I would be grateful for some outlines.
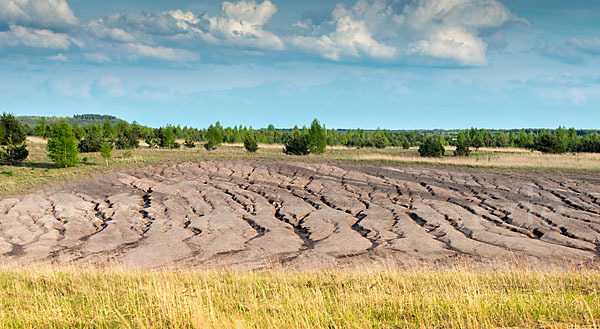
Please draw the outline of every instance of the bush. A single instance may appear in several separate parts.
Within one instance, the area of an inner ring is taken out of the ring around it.
[[[27,149],[27,144],[23,143],[22,145],[8,145],[0,147],[0,162],[12,164],[17,164],[22,162],[28,157],[29,153]]]
[[[209,139],[204,145],[204,148],[209,151],[212,151],[217,149],[217,144],[213,139]]]
[[[186,139],[184,143],[184,146],[187,148],[195,148],[196,146],[196,144],[190,139]]]
[[[244,146],[247,152],[253,153],[257,151],[258,149],[258,144],[255,139],[253,135],[253,133],[247,133],[244,139]]]
[[[63,120],[62,121],[53,125],[51,131],[50,137],[47,145],[48,155],[58,168],[65,168],[71,166],[76,166],[79,162],[78,153],[79,155],[78,144],[71,127],[67,121]]]
[[[444,155],[445,151],[444,147],[442,143],[438,137],[432,136],[428,136],[420,147],[419,149],[419,153],[421,157],[441,157]]]
[[[285,141],[284,153],[291,155],[306,155],[310,153],[308,145],[307,137],[299,133],[296,133]]]
[[[19,121],[15,116],[11,114],[3,113],[2,117],[0,117],[0,126],[2,126],[0,133],[1,137],[0,141],[0,145],[20,145],[24,143],[26,139],[26,133],[25,128],[21,125]]]
[[[108,143],[103,143],[101,146],[101,155],[104,160],[105,158],[106,164],[107,167],[108,165],[108,161],[112,156],[112,148],[110,144]]]
[[[79,144],[79,148],[81,152],[96,152],[100,151],[101,146],[104,141],[99,126],[95,125],[89,125],[87,135],[81,140]]]
[[[552,154],[565,153],[566,151],[566,144],[564,140],[559,137],[559,136],[548,131],[545,131],[535,139],[534,148],[535,149],[544,153],[554,153]]]
[[[0,162],[14,164],[19,163],[26,159],[29,153],[27,149],[25,129],[14,115],[5,113],[0,118]]]

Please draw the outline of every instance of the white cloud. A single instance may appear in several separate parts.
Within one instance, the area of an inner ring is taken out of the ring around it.
[[[48,56],[46,57],[48,60],[62,62],[68,62],[69,60],[64,54],[60,53],[60,54],[53,56]]]
[[[169,35],[186,32],[182,28],[178,26],[177,21],[172,15],[167,12],[157,14],[151,13],[144,13],[136,14],[121,12],[109,16],[102,20],[102,23],[108,27],[114,28],[118,28],[124,31],[144,33],[156,35]]]
[[[131,43],[126,45],[126,49],[131,53],[134,59],[141,57],[147,57],[159,59],[169,61],[180,61],[180,62],[198,60],[198,55],[190,51],[184,49],[180,49],[170,48],[158,46],[154,47],[135,43]]]
[[[14,24],[31,27],[43,28],[60,29],[72,27],[78,23],[77,19],[70,8],[66,0],[0,0],[0,22],[4,22],[10,24]]]
[[[108,57],[103,54],[99,53],[84,53],[83,56],[83,58],[89,61],[96,63],[102,63],[110,61]]]
[[[134,36],[120,28],[108,27],[105,25],[102,19],[98,19],[100,20],[90,21],[85,24],[86,29],[97,37],[102,39],[106,39],[115,41],[128,43],[133,42],[137,39]]]
[[[295,36],[289,39],[290,43],[299,48],[315,51],[326,58],[334,60],[339,60],[344,57],[352,57],[356,58],[364,55],[375,58],[391,58],[396,54],[397,50],[393,47],[387,45],[374,39],[370,30],[365,20],[355,19],[355,15],[349,11],[342,5],[338,5],[332,14],[333,18],[332,24],[335,23],[335,31],[326,34],[319,37],[307,36]],[[361,0],[357,5],[363,7],[365,2]]]
[[[271,1],[267,0],[258,5],[254,0],[248,1],[243,0],[234,3],[226,1],[222,3],[220,16],[211,16],[206,15],[202,18],[208,22],[206,33],[200,33],[200,36],[206,41],[211,43],[255,48],[277,50],[281,50],[285,48],[283,42],[274,34],[263,29],[263,27],[277,11],[276,7]]]
[[[13,25],[10,25],[10,30],[5,32],[0,32],[0,47],[4,46],[9,47],[22,47],[35,48],[58,49],[67,50],[74,40],[65,34],[52,32],[52,31],[44,29],[36,29]]]
[[[409,44],[407,53],[424,55],[439,58],[445,58],[455,60],[459,65],[474,66],[487,65],[486,52],[487,45],[480,39],[461,28],[448,28],[438,32],[427,40],[422,40]]]
[[[180,10],[171,10],[173,11],[168,11],[162,14],[167,14],[174,18],[176,21],[177,26],[184,30],[188,30],[192,26],[200,23],[200,19],[193,13],[189,11],[188,12],[184,12]]]
[[[377,0],[358,0],[354,5],[348,8],[340,3],[334,10],[329,21],[307,29],[307,22],[298,22],[295,26],[311,31],[313,35],[297,35],[290,38],[290,43],[299,48],[316,52],[329,59],[338,60],[348,57],[397,58],[404,56],[423,56],[453,61],[459,65],[472,66],[487,65],[486,55],[487,45],[481,34],[493,32],[501,29],[510,22],[527,22],[518,18],[497,0],[416,0],[404,5],[395,1]]]

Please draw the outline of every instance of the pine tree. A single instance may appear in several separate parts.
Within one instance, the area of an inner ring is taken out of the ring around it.
[[[317,154],[321,154],[325,153],[327,144],[326,131],[325,127],[321,125],[319,121],[315,118],[312,123],[309,131],[308,132],[308,146],[311,153]]]
[[[433,136],[428,136],[420,147],[419,152],[420,156],[425,157],[441,157],[444,155],[445,151],[443,144],[439,137]]]
[[[456,149],[454,153],[455,156],[469,156],[470,152],[468,140],[463,132],[460,132],[457,138]]]
[[[71,127],[67,121],[63,120],[53,125],[51,131],[47,146],[48,153],[48,157],[52,159],[52,160],[58,168],[64,168],[77,165],[79,161],[78,154],[79,153],[78,144]]]
[[[253,131],[249,131],[246,135],[244,139],[244,146],[247,152],[253,153],[257,151],[258,149],[258,144],[255,139]]]
[[[105,142],[102,144],[100,149],[102,158],[105,159],[106,163],[107,168],[108,166],[108,161],[112,156],[112,148],[110,144]]]
[[[29,153],[27,149],[25,129],[14,115],[5,113],[0,118],[0,162],[15,164],[15,163],[19,163],[26,159]]]
[[[472,146],[478,151],[480,147],[484,146],[484,139],[481,133],[477,133],[472,140],[471,145]]]
[[[372,141],[374,146],[379,149],[384,149],[388,144],[388,140],[384,133],[379,129],[377,129],[373,135],[373,139]]]

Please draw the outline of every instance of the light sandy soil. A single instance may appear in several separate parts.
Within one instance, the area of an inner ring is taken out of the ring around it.
[[[600,178],[596,175],[522,172],[510,175],[465,168],[437,168],[413,166],[388,167],[365,165],[246,160],[240,160],[190,162],[111,174],[97,180],[69,184],[20,198],[0,199],[0,261],[6,264],[50,263],[84,265],[120,265],[149,268],[164,266],[203,268],[261,268],[275,264],[293,268],[326,268],[357,265],[406,266],[417,264],[456,264],[464,262],[495,268],[516,259],[532,264],[546,266],[596,266],[600,253]]]

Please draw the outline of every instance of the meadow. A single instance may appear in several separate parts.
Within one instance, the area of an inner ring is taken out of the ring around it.
[[[430,270],[416,271],[288,271],[273,270],[256,272],[212,272],[161,270],[152,272],[130,270],[68,269],[46,269],[0,269],[0,325],[4,328],[56,328],[61,327],[130,328],[579,328],[597,328],[600,323],[600,274],[596,272],[547,273],[534,271],[476,272],[467,270],[443,271]]]
[[[600,271],[580,269],[539,270],[523,267],[498,270],[463,267],[441,269],[423,268],[384,269],[286,270],[279,268],[256,271],[210,271],[183,269],[140,270],[119,268],[53,267],[12,267],[8,264],[0,269],[0,327],[7,328],[328,328],[598,328],[600,324]],[[99,153],[79,154],[88,159],[75,168],[56,169],[47,157],[43,140],[29,141],[30,158],[19,166],[0,166],[0,198],[24,194],[65,182],[90,178],[118,170],[137,168],[180,161],[232,158],[247,159],[291,159],[281,152],[282,145],[262,145],[256,154],[247,154],[241,144],[221,145],[217,151],[209,152],[202,148],[171,150],[141,148],[129,151],[115,150],[107,166]],[[528,171],[584,172],[594,175],[600,171],[600,154],[549,155],[518,149],[481,149],[468,157],[420,158],[415,148],[361,149],[331,146],[326,154],[292,158],[301,161],[367,163],[373,164],[446,167],[459,166],[475,170]]]
[[[544,170],[549,171],[600,173],[600,154],[590,153],[544,154],[523,149],[507,148],[482,148],[472,153],[470,157],[453,157],[453,147],[446,147],[446,156],[441,158],[421,158],[416,147],[407,150],[397,147],[390,147],[383,149],[369,148],[329,147],[324,155],[292,156],[282,153],[283,145],[275,144],[261,144],[257,153],[250,154],[245,151],[242,144],[223,144],[215,151],[208,152],[201,146],[189,149],[183,147],[179,150],[140,148],[132,150],[113,150],[111,159],[107,165],[98,153],[80,153],[80,159],[88,159],[76,167],[56,169],[46,154],[45,141],[39,138],[28,137],[29,158],[20,165],[0,165],[0,198],[32,192],[51,185],[94,177],[117,170],[161,164],[177,161],[234,158],[269,159],[295,159],[305,161],[348,162],[396,165],[411,165],[452,166],[504,170]]]

